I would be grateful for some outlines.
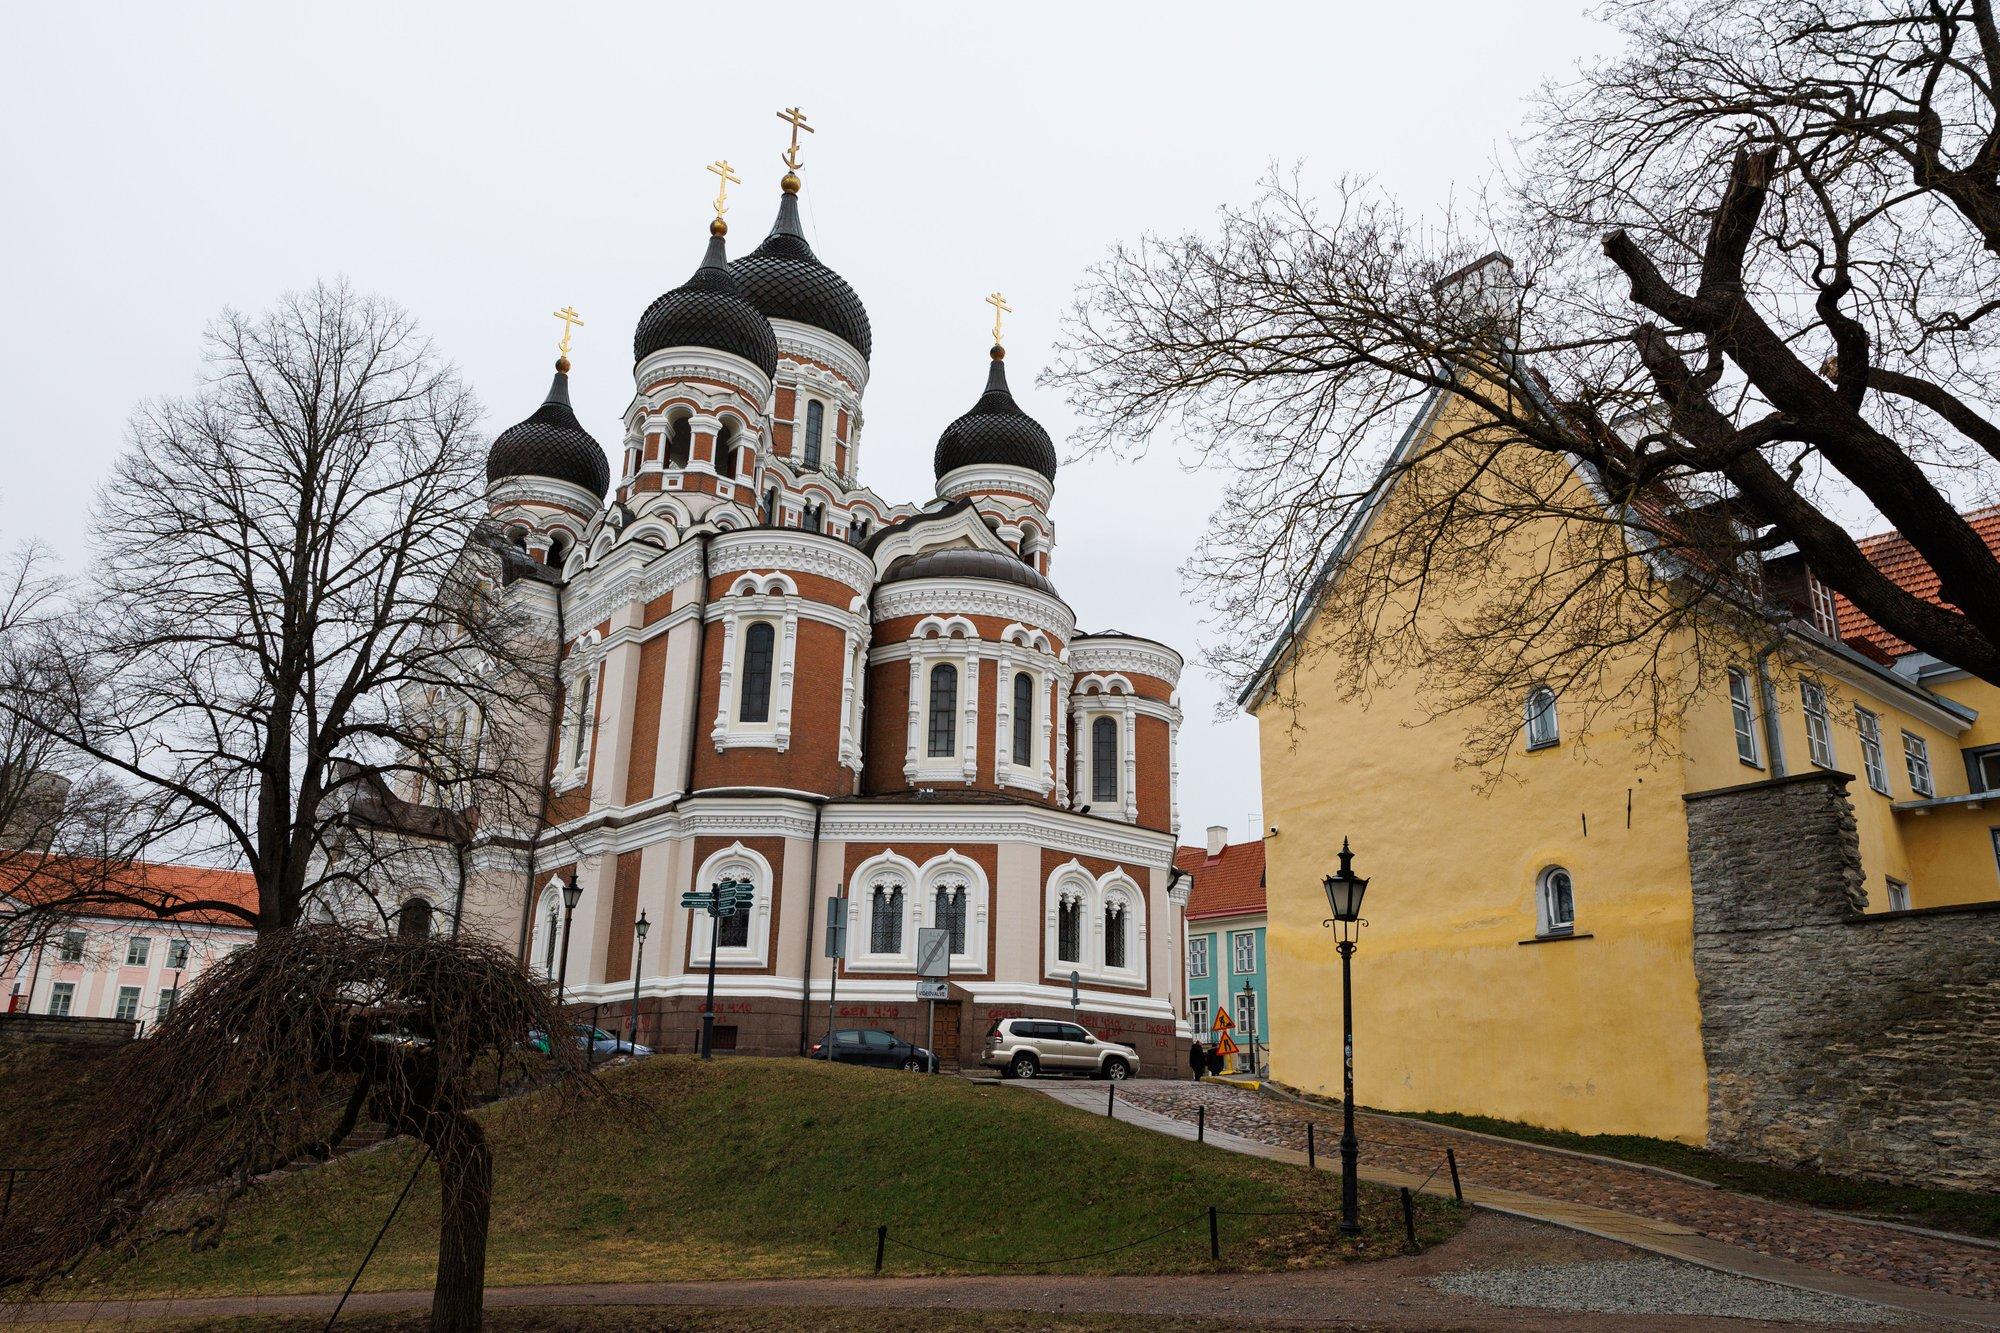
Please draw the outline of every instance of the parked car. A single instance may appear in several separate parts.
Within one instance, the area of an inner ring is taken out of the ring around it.
[[[998,1022],[989,1030],[980,1063],[1000,1070],[1003,1077],[1032,1078],[1041,1073],[1080,1073],[1117,1081],[1137,1074],[1140,1060],[1134,1047],[1102,1040],[1078,1024],[1061,1021],[1015,1018]]]
[[[646,1058],[654,1053],[651,1048],[590,1025],[579,1025],[573,1028],[578,1044],[588,1048],[594,1059],[604,1059],[620,1054]],[[544,1032],[534,1031],[529,1034],[529,1045],[545,1054],[549,1051],[548,1037]]]
[[[886,1031],[870,1029],[844,1029],[833,1031],[830,1055],[825,1040],[813,1042],[808,1058],[833,1060],[837,1062],[901,1069],[914,1072],[937,1072],[937,1056],[929,1050],[906,1042]]]

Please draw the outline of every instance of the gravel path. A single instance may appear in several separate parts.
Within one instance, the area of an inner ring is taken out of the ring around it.
[[[1365,1161],[1425,1175],[1442,1165],[1447,1146],[1455,1151],[1463,1180],[1638,1214],[1682,1225],[1713,1239],[1833,1272],[1988,1300],[2000,1300],[2000,1250],[1909,1234],[1621,1166],[1453,1134],[1415,1122],[1364,1114],[1356,1116]],[[1314,1122],[1321,1155],[1335,1156],[1340,1125],[1337,1109],[1303,1106],[1249,1090],[1211,1083],[1134,1080],[1120,1086],[1121,1099],[1184,1122],[1193,1122],[1201,1106],[1211,1128],[1258,1141],[1302,1150],[1306,1121]]]
[[[1901,1313],[1878,1305],[1741,1278],[1687,1264],[1659,1259],[1615,1259],[1508,1269],[1470,1270],[1425,1279],[1436,1289],[1502,1306],[1621,1314],[1701,1316],[1844,1325],[1892,1325],[1912,1322]]]

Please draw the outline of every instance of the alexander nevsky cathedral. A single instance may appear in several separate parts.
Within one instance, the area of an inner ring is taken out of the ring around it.
[[[1134,1044],[1148,1073],[1177,1060],[1179,912],[1186,895],[1173,870],[1179,653],[1125,632],[1085,632],[1054,582],[1057,454],[1049,434],[1012,395],[998,332],[984,368],[966,364],[969,411],[942,426],[933,447],[935,497],[891,504],[863,484],[865,398],[874,343],[866,307],[854,288],[816,255],[800,223],[797,124],[772,228],[755,248],[731,259],[722,200],[693,274],[647,306],[633,334],[633,395],[608,452],[571,410],[566,356],[540,408],[493,440],[487,469],[489,509],[517,570],[510,584],[562,646],[562,691],[542,830],[515,865],[483,875],[463,906],[467,925],[498,936],[613,1029],[637,1006],[641,1038],[683,1052],[696,1044],[713,950],[717,1050],[795,1055],[837,1022],[924,1042],[932,1015],[918,998],[918,930],[947,931],[950,972],[933,1017],[940,1058],[973,1062],[990,1024],[1009,1016],[1075,1017],[1104,1037]],[[751,910],[715,921],[681,899],[727,881],[753,886]],[[840,960],[827,958],[827,926],[845,921]],[[918,447],[901,439],[865,442],[878,451]]]

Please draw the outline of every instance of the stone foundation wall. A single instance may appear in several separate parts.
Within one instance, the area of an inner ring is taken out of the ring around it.
[[[0,1044],[35,1042],[61,1042],[95,1044],[121,1044],[135,1039],[137,1023],[126,1019],[35,1015],[24,1013],[0,1013]]]
[[[2000,1190],[2000,903],[1863,915],[1862,871],[1845,773],[1816,772],[1686,796],[1694,910],[1694,948],[1709,1085],[1709,1147],[1732,1156],[1872,1178],[1978,1190]]]

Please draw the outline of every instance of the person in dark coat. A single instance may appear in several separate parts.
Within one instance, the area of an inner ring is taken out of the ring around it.
[[[1224,1056],[1211,1047],[1206,1056],[1209,1073],[1219,1076],[1223,1073],[1226,1067],[1226,1061]]]
[[[1199,1080],[1206,1068],[1206,1055],[1202,1045],[1198,1040],[1191,1042],[1188,1060],[1193,1079]]]

